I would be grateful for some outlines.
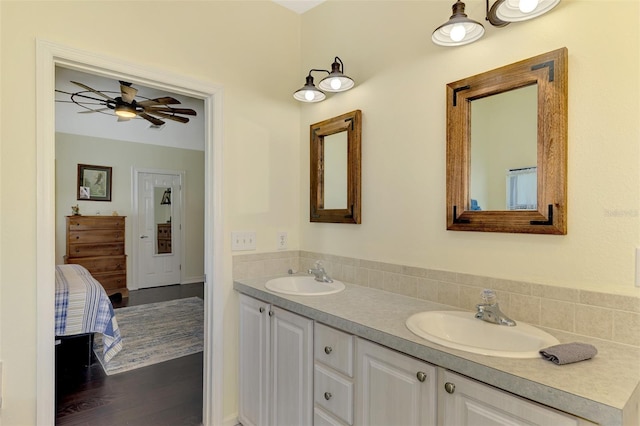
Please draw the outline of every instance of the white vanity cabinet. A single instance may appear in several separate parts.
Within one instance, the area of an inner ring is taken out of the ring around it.
[[[239,413],[239,419],[243,426],[297,426],[312,425],[313,387],[312,369],[313,357],[313,321],[256,299],[240,294],[240,318]]]
[[[322,324],[316,322],[314,330],[314,426],[344,426],[353,425],[354,393],[354,375],[353,366],[355,337]]]
[[[439,420],[438,424],[445,426],[506,425],[513,426],[524,425],[531,426],[535,425],[546,426],[550,425],[559,426],[585,426],[594,424],[587,421],[523,399],[514,395],[440,368],[438,382]]]
[[[356,350],[356,403],[355,424],[365,426],[412,425],[416,426],[436,424],[436,368],[432,365],[379,345],[362,339],[357,339]]]

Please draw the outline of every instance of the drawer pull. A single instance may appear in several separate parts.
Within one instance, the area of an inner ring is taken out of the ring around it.
[[[425,372],[419,371],[416,375],[418,380],[421,382],[424,382],[427,378],[427,374]]]
[[[324,395],[325,400],[327,400],[327,401],[331,399],[332,398],[332,394],[329,392],[325,392]]]
[[[447,393],[452,394],[455,392],[455,384],[454,384],[450,382],[446,382],[444,386],[445,389]]]
[[[327,355],[331,354],[332,350],[333,350],[331,346],[325,346],[324,351]]]

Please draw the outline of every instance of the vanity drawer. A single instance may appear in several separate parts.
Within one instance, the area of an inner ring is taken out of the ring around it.
[[[325,411],[320,408],[316,407],[314,409],[314,421],[313,426],[347,426],[347,424],[340,421],[330,415]]]
[[[314,399],[316,404],[333,414],[343,421],[350,425],[353,424],[353,383],[330,370],[318,364],[315,365],[314,386]]]
[[[353,359],[354,337],[348,334],[316,322],[314,332],[315,339],[314,352],[314,359],[350,377],[353,377]]]

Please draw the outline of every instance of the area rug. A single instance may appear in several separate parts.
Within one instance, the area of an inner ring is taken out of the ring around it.
[[[123,349],[105,364],[102,354],[102,344],[101,335],[96,333],[94,343],[94,352],[107,375],[112,375],[151,365],[203,351],[204,329],[204,305],[202,299],[195,297],[115,309],[116,317],[122,338]]]

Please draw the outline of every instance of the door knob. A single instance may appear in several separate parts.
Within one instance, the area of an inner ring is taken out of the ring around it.
[[[428,375],[424,372],[420,371],[416,374],[418,380],[421,382],[424,382],[426,380],[427,376]]]
[[[455,392],[455,384],[454,384],[450,382],[446,382],[444,386],[445,389],[447,393],[452,394]]]
[[[325,392],[324,395],[324,397],[327,401],[331,399],[332,398],[332,394],[329,392]]]
[[[262,313],[266,310],[265,309],[264,307],[260,307],[259,310],[260,313]]]
[[[325,346],[324,351],[327,355],[331,353],[332,351],[332,347],[330,346]]]

